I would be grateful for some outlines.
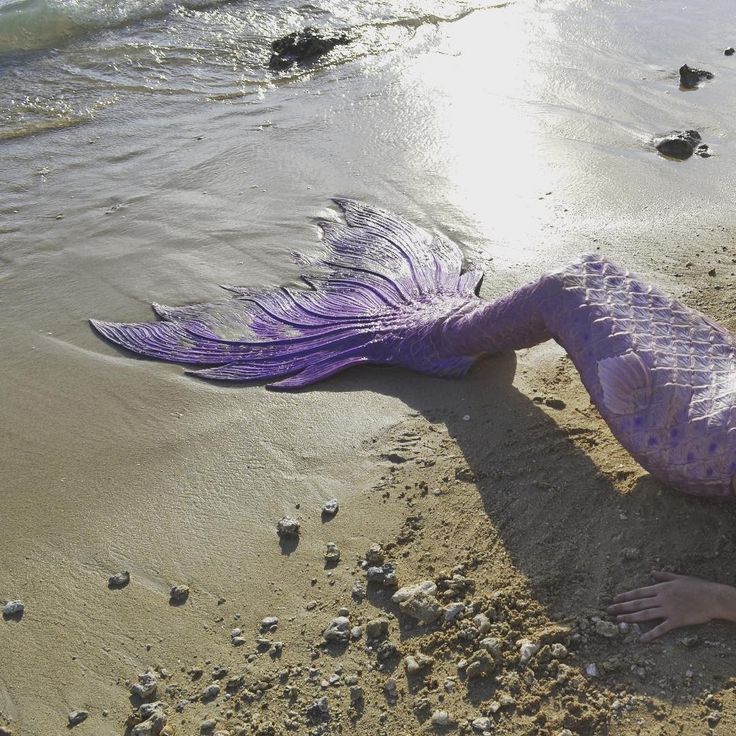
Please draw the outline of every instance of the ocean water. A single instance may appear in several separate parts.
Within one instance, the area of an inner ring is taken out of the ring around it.
[[[0,139],[60,128],[94,119],[96,113],[125,99],[144,96],[186,98],[197,100],[225,100],[255,94],[271,84],[283,83],[299,75],[298,71],[275,75],[266,68],[272,39],[309,25],[326,32],[348,32],[354,43],[331,53],[326,65],[342,63],[369,54],[378,54],[408,40],[420,25],[454,20],[480,6],[464,0],[404,3],[392,2],[337,3],[323,0],[313,3],[255,0],[228,2],[224,0],[126,0],[122,2],[102,2],[98,0],[0,0]]]

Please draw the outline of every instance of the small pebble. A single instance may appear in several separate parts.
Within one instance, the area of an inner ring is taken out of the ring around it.
[[[216,719],[207,719],[200,724],[200,734],[209,734],[213,732],[216,726]]]
[[[108,582],[108,587],[112,589],[116,589],[125,587],[129,584],[130,580],[130,575],[129,571],[122,571],[124,572],[119,572],[109,577]]]
[[[695,151],[697,146],[701,143],[701,137],[698,131],[694,130],[686,130],[684,131],[675,131],[659,139],[655,144],[658,151],[662,154],[671,158],[682,160],[689,158]]]
[[[365,554],[365,560],[371,565],[379,566],[383,564],[385,559],[385,554],[382,545],[373,542]]]
[[[594,620],[594,629],[597,635],[607,638],[614,638],[619,633],[617,625],[615,623],[598,619],[599,620]]]
[[[366,569],[366,577],[368,581],[388,587],[393,587],[397,585],[397,579],[395,567],[389,564],[385,564],[381,566],[371,566]]]
[[[337,564],[340,559],[340,551],[336,544],[332,542],[326,544],[326,551],[324,555],[325,561],[329,564]]]
[[[491,628],[491,624],[490,620],[486,614],[481,613],[473,616],[473,622],[477,629],[480,635],[485,635]]]
[[[276,628],[279,622],[279,618],[275,616],[270,616],[263,618],[260,625],[261,631],[265,632],[272,631]]]
[[[404,663],[407,675],[414,675],[428,668],[434,661],[432,657],[420,653],[416,655],[407,655],[404,660]]]
[[[473,719],[471,725],[474,731],[483,732],[490,731],[492,722],[490,718],[486,717],[480,717]]]
[[[188,598],[190,590],[187,585],[176,585],[171,588],[170,593],[170,598],[171,602],[176,603],[181,603],[185,602]]]
[[[87,711],[81,710],[76,710],[68,713],[68,722],[70,727],[73,727],[83,722],[88,718],[89,714]]]
[[[545,405],[549,407],[554,409],[561,410],[566,408],[566,403],[561,399],[553,397],[549,397],[544,400]]]
[[[733,56],[736,51],[733,47],[729,47],[724,50],[724,55],[729,56]]]
[[[280,519],[277,524],[277,532],[280,537],[285,538],[295,538],[299,536],[300,529],[300,525],[298,520],[292,517],[285,516]]]
[[[225,677],[229,672],[228,668],[224,666],[218,666],[213,669],[212,675],[213,679],[219,680]]]
[[[13,600],[5,604],[2,610],[3,616],[8,617],[12,617],[21,615],[24,611],[24,604],[19,600]]]
[[[562,659],[568,656],[568,650],[562,643],[556,642],[551,645],[550,651],[553,658],[558,659]]]
[[[211,700],[215,698],[220,694],[221,690],[220,684],[213,683],[203,690],[201,697],[202,701],[207,701]]]
[[[157,679],[155,673],[148,671],[138,675],[138,683],[131,686],[130,689],[132,693],[142,699],[146,699],[154,695],[157,689]]]
[[[328,700],[326,696],[313,701],[311,705],[307,709],[306,714],[309,720],[314,723],[320,723],[329,721],[330,718]]]
[[[350,637],[350,624],[349,619],[345,616],[338,616],[332,620],[323,633],[324,640],[329,643],[343,643],[348,641]]]
[[[503,646],[503,640],[497,637],[487,637],[480,641],[479,647],[495,657],[501,657]]]
[[[447,711],[442,710],[438,710],[433,712],[431,719],[431,723],[434,727],[439,728],[444,728],[448,726],[453,722],[451,716]]]
[[[333,498],[325,502],[322,507],[322,513],[324,516],[331,517],[335,516],[339,509],[339,504],[337,499]]]
[[[392,597],[392,601],[399,604],[402,613],[410,616],[423,624],[431,623],[443,615],[444,610],[435,596],[437,589],[436,583],[426,580],[400,589]]]
[[[520,663],[525,664],[530,661],[540,648],[540,645],[527,639],[522,639],[516,642],[519,649],[519,659]]]
[[[373,619],[366,624],[366,635],[369,640],[379,640],[385,638],[388,634],[389,626],[389,622],[386,618],[380,617],[379,618]]]
[[[465,609],[465,604],[461,602],[457,602],[449,605],[445,608],[444,615],[444,621],[447,623],[452,623],[456,621],[461,615]]]

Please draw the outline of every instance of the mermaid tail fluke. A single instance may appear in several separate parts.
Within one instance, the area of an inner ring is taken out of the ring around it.
[[[271,381],[270,388],[291,389],[306,386],[353,365],[365,363],[399,365],[433,375],[464,376],[476,355],[448,350],[442,334],[442,323],[454,316],[474,313],[484,305],[475,294],[483,274],[463,268],[463,258],[458,246],[440,235],[433,235],[392,214],[349,199],[335,199],[345,218],[345,224],[325,220],[318,222],[327,252],[315,261],[302,261],[305,268],[302,278],[308,288],[264,291],[226,286],[236,297],[212,303],[175,307],[153,304],[160,322],[133,324],[90,321],[94,328],[111,342],[141,355],[205,368],[191,372],[203,378],[240,381]]]
[[[643,466],[661,480],[694,494],[726,495],[736,491],[736,338],[728,331],[599,256],[590,255],[490,303],[477,298],[480,273],[463,269],[462,253],[450,240],[429,233],[388,213],[351,200],[339,199],[346,223],[320,222],[326,253],[315,261],[305,262],[304,289],[281,288],[265,292],[226,286],[236,295],[229,300],[175,308],[153,305],[161,321],[141,324],[91,323],[103,336],[120,346],[146,356],[201,367],[195,374],[212,380],[269,381],[272,388],[291,389],[306,386],[355,364],[394,364],[438,376],[463,376],[479,354],[528,347],[553,337],[568,352],[593,402],[613,433]]]

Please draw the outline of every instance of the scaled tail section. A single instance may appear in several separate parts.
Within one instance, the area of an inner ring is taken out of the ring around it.
[[[475,270],[463,270],[463,257],[457,245],[439,235],[433,235],[392,214],[349,199],[335,199],[345,218],[345,224],[326,220],[319,223],[327,253],[313,261],[303,261],[306,288],[263,291],[226,286],[236,297],[211,303],[176,307],[152,305],[161,320],[154,323],[126,324],[91,320],[92,326],[109,341],[136,353],[161,360],[204,367],[192,372],[203,378],[252,382],[269,381],[269,389],[294,389],[309,385],[355,364],[396,364],[433,375],[463,376],[476,357],[449,353],[442,346],[441,325],[450,315],[473,314],[485,304],[474,294],[483,275]]]

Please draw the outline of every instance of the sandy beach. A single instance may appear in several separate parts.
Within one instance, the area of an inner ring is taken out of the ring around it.
[[[735,330],[736,60],[722,51],[736,41],[723,28],[730,9],[725,1],[685,9],[672,1],[644,10],[629,2],[560,2],[493,7],[439,2],[432,12],[392,8],[354,22],[355,45],[309,71],[274,76],[263,70],[266,41],[296,24],[333,16],[339,28],[350,22],[346,9],[259,5],[237,26],[239,4],[164,16],[0,58],[0,239],[0,335],[3,388],[0,404],[0,602],[23,600],[24,616],[0,621],[0,733],[19,736],[151,734],[349,734],[480,733],[560,736],[730,734],[736,727],[735,630],[719,623],[675,632],[648,646],[610,622],[604,611],[614,593],[645,582],[653,569],[668,569],[733,583],[736,514],[732,503],[685,497],[657,483],[629,457],[599,418],[564,351],[554,344],[481,360],[463,381],[434,379],[398,369],[359,368],[294,395],[195,380],[176,366],[135,358],[98,339],[87,319],[151,320],[150,302],[180,305],[222,297],[218,284],[269,286],[297,281],[292,251],[313,255],[321,249],[311,217],[335,215],[328,198],[345,194],[383,206],[455,240],[486,272],[482,296],[493,299],[586,251],[602,252]],[[447,613],[428,625],[415,622],[390,599],[396,588],[366,582],[366,554],[375,543],[403,586],[431,580]],[[657,154],[652,140],[672,130],[697,128],[714,155],[678,163]],[[160,702],[167,723],[134,730],[144,718],[131,687],[150,671],[157,685],[142,701]],[[714,71],[715,79],[690,92],[678,89],[677,70],[684,61]],[[60,70],[48,85],[67,90],[71,118],[39,103],[49,69]],[[219,39],[216,56],[172,30],[198,24]],[[117,77],[74,87],[84,73],[103,75],[100,49],[116,57]],[[280,543],[275,523],[286,514],[302,523],[298,544]],[[349,618],[349,642],[324,642],[324,631],[341,615]],[[109,576],[128,570],[130,584],[110,590]],[[188,585],[188,598],[173,606],[169,590]],[[341,505],[333,519],[319,513],[331,497]],[[327,543],[340,548],[339,563],[325,564]],[[67,717],[76,710],[89,715],[70,730]]]

